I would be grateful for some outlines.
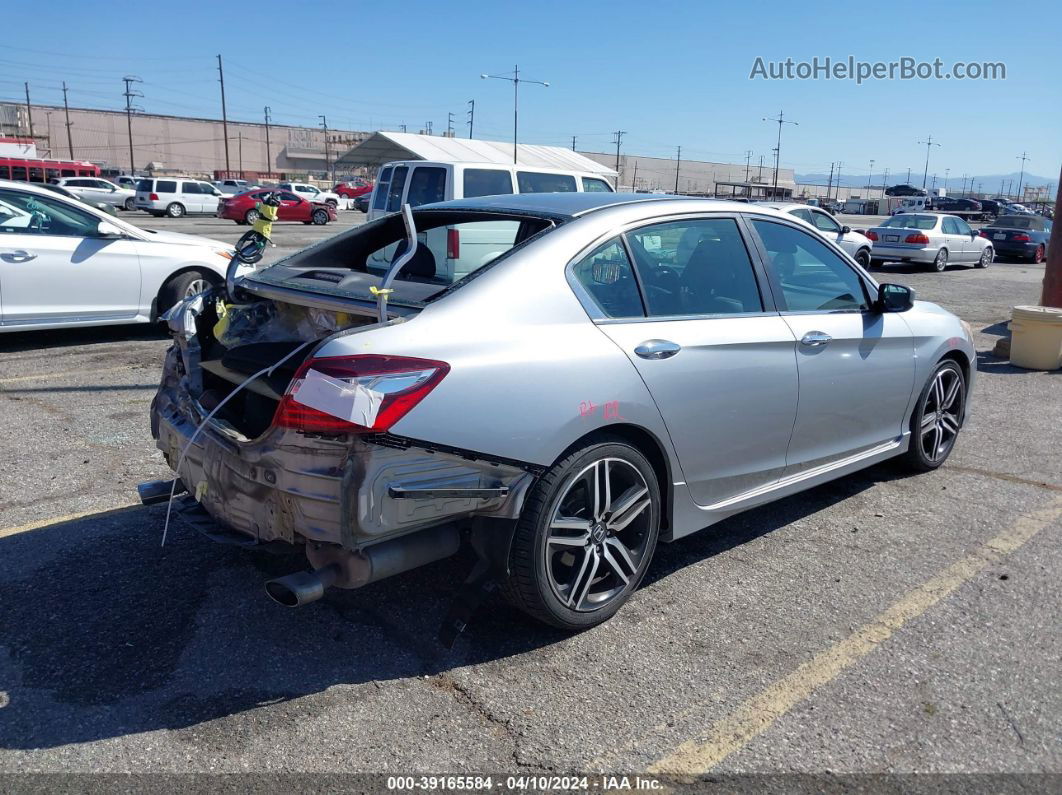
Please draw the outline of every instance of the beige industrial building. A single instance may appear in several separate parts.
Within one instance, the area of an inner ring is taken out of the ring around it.
[[[222,120],[135,113],[131,117],[132,137],[132,167],[135,172],[178,173],[209,177],[216,170],[263,172],[324,176],[339,155],[368,135],[364,131],[329,130],[326,145],[324,129],[284,125],[231,121],[227,123],[228,157]],[[32,136],[42,157],[73,158],[95,162],[107,173],[128,173],[131,165],[129,125],[125,112],[70,108],[68,129],[64,108],[59,106],[0,103],[0,136],[30,137],[30,114],[32,118]]]

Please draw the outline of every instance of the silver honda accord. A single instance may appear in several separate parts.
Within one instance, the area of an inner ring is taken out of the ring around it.
[[[544,622],[573,631],[600,623],[615,613],[642,581],[659,540],[673,541],[733,515],[897,456],[915,472],[939,468],[952,450],[965,418],[977,361],[968,324],[901,285],[878,284],[842,250],[793,217],[756,205],[690,198],[594,193],[495,196],[404,209],[334,237],[174,308],[167,317],[174,339],[152,409],[152,430],[177,479],[141,486],[144,500],[170,499],[173,512],[216,539],[245,544],[291,544],[304,548],[309,566],[265,585],[272,598],[291,607],[319,598],[328,587],[352,588],[450,556],[467,543],[477,552],[480,576],[492,579],[515,605]]]

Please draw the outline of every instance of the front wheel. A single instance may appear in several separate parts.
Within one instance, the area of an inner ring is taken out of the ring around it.
[[[324,225],[328,223],[328,213],[322,209],[318,209],[313,212],[311,219],[313,224],[318,225]]]
[[[992,247],[988,245],[982,252],[980,257],[974,266],[977,268],[987,268],[992,263],[994,255]]]
[[[871,269],[872,263],[870,252],[865,249],[861,249],[856,252],[855,259],[860,266],[867,270]]]
[[[510,602],[536,619],[564,630],[581,630],[600,624],[616,613],[642,581],[658,540],[661,517],[659,484],[651,465],[637,449],[620,440],[598,442],[571,453],[552,467],[536,484],[518,521],[510,555],[510,574],[504,590]]]
[[[167,206],[166,212],[169,217],[174,218],[179,218],[185,215],[185,207],[179,203],[175,202]]]
[[[246,224],[253,224],[259,219],[260,215],[257,209],[251,208],[245,213],[244,220]]]
[[[916,471],[929,471],[937,468],[944,463],[953,448],[963,422],[966,396],[966,385],[962,370],[957,363],[951,360],[946,360],[938,365],[921,393],[916,409],[912,417],[910,446],[906,454],[906,465]]]
[[[160,315],[178,302],[207,290],[213,284],[199,271],[193,270],[176,275],[166,282],[160,292],[157,304]]]

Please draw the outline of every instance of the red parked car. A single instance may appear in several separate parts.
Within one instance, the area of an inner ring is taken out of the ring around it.
[[[334,187],[333,192],[342,197],[349,198],[354,198],[369,193],[373,190],[373,182],[366,180],[357,178],[349,182],[341,182]]]
[[[306,224],[322,225],[337,219],[336,209],[326,203],[312,202],[289,191],[280,191],[281,203],[278,212],[278,221],[300,221]],[[219,203],[216,215],[220,218],[233,220],[238,224],[252,224],[258,217],[257,202],[273,191],[259,188],[226,198]]]

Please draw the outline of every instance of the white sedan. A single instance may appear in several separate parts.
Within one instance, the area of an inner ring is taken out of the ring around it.
[[[291,183],[285,182],[278,185],[280,189],[292,191],[301,197],[313,202],[319,202],[331,204],[334,207],[338,207],[340,202],[340,197],[335,193],[331,191],[323,190],[311,185],[303,183]]]
[[[875,262],[890,260],[925,264],[942,273],[949,264],[971,264],[978,268],[986,268],[993,262],[994,248],[988,239],[980,236],[960,217],[941,213],[924,212],[895,215],[877,227],[866,231],[873,244],[872,256]]]
[[[872,243],[869,238],[845,225],[839,224],[829,213],[817,207],[796,203],[786,204],[767,204],[772,208],[785,212],[804,221],[813,227],[822,235],[837,245],[864,268],[870,268]]]
[[[77,201],[26,183],[0,180],[0,332],[22,330],[151,322],[177,301],[223,282],[233,249],[223,242],[182,234],[142,230]],[[240,267],[239,275],[254,271],[249,267]]]

